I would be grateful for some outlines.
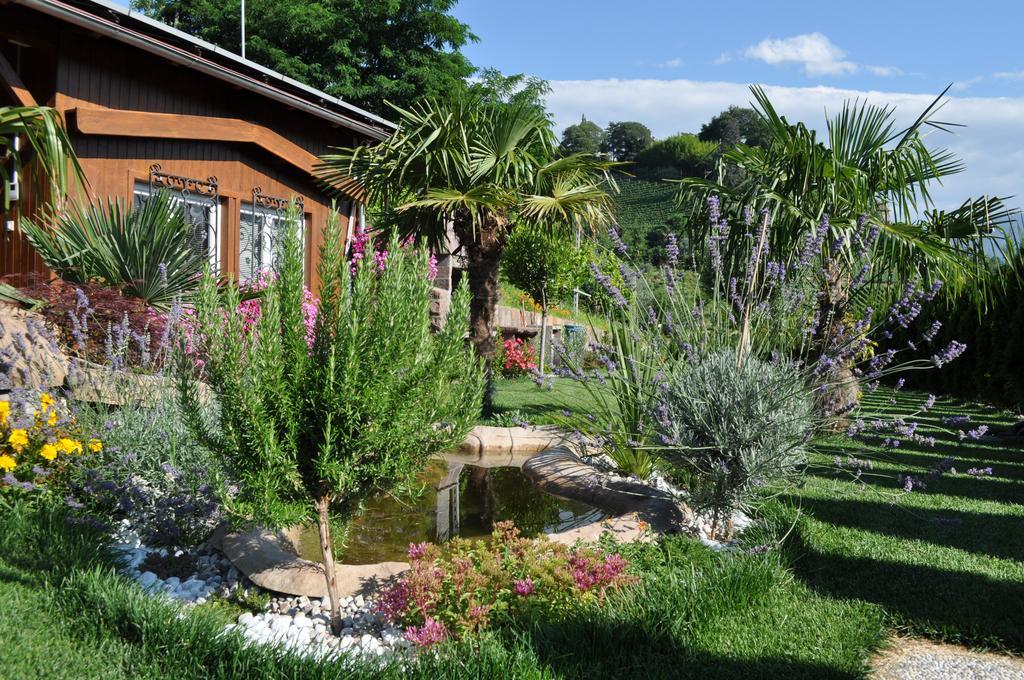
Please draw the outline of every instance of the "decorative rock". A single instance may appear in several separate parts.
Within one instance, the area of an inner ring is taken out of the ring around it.
[[[139,582],[143,588],[148,588],[154,584],[158,579],[155,573],[148,571],[143,573],[139,579]]]

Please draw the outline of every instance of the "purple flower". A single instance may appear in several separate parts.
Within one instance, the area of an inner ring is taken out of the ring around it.
[[[628,253],[628,248],[621,238],[616,228],[613,226],[608,229],[608,233],[614,249],[620,256],[624,256]]]
[[[513,586],[513,590],[516,595],[523,597],[527,597],[535,593],[535,586],[530,576],[528,578],[515,580]]]
[[[923,339],[927,342],[932,342],[937,335],[942,326],[942,323],[936,319],[931,325],[929,329],[922,334]]]
[[[993,470],[991,467],[979,468],[974,468],[972,467],[965,472],[969,475],[980,477],[981,476],[989,476],[993,475]]]
[[[427,545],[426,541],[416,544],[410,542],[408,549],[408,556],[411,561],[416,561],[422,559],[426,553]]]
[[[934,394],[929,394],[927,399],[924,403],[922,408],[926,411],[930,409],[935,405],[937,398]]]
[[[418,627],[412,626],[406,629],[405,635],[407,639],[418,646],[424,647],[428,647],[441,642],[447,638],[448,632],[444,623],[436,620],[431,617],[427,617],[423,625]]]
[[[676,235],[672,231],[667,235],[666,252],[667,259],[670,265],[676,265],[679,257],[679,248]]]
[[[940,368],[956,359],[967,349],[966,345],[955,340],[953,340],[940,352],[932,356],[932,360],[936,367]]]

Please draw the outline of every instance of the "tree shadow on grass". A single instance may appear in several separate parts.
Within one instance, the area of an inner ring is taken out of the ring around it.
[[[649,680],[660,678],[722,680],[785,678],[841,679],[862,677],[861,674],[822,663],[766,655],[753,658],[740,658],[691,649],[665,632],[652,634],[652,626],[634,626],[611,620],[574,618],[535,625],[531,632],[522,636],[523,641],[530,645],[540,662],[555,672],[559,677],[596,679],[603,678],[642,678]]]
[[[804,513],[818,521],[838,526],[862,530],[903,540],[916,540],[986,556],[1020,561],[1024,560],[1024,518],[1019,516],[952,510],[929,510],[917,508],[905,508],[884,503],[851,499],[824,499],[803,497],[798,500],[790,497],[790,503],[799,503]]]
[[[813,590],[832,597],[868,601],[882,606],[897,626],[915,633],[952,641],[1020,652],[1024,652],[1024,582],[993,579],[982,575],[876,559],[844,556],[820,551],[807,544],[798,530],[789,537],[786,550],[791,554],[794,572]]]
[[[927,482],[926,489],[913,492],[916,494],[937,495],[975,500],[980,500],[1016,505],[1024,504],[1024,482],[1014,480],[1000,479],[996,476],[980,478],[964,474],[963,468],[958,468],[958,475],[945,474],[935,481]],[[866,472],[855,482],[850,472],[839,472],[817,467],[807,469],[806,474],[815,478],[836,480],[864,484],[883,493],[897,493],[902,488],[898,478],[898,473],[894,471]],[[906,472],[920,477],[925,474],[920,468],[912,468],[909,463]],[[934,464],[938,460],[929,460],[922,467]],[[1024,518],[1018,518],[1019,522],[1024,522]]]

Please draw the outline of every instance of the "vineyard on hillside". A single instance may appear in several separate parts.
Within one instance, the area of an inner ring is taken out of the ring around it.
[[[651,262],[656,262],[659,253],[663,247],[666,233],[670,230],[670,218],[679,212],[674,201],[678,185],[663,181],[657,181],[629,178],[624,178],[618,181],[620,191],[614,198],[616,206],[616,215],[623,240],[628,244],[636,257]]]

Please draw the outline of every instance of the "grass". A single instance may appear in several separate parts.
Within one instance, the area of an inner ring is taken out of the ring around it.
[[[980,647],[1024,653],[1024,457],[1022,450],[987,442],[962,441],[941,424],[942,416],[970,414],[974,426],[1007,427],[1014,421],[1006,414],[980,406],[969,407],[942,399],[930,412],[916,416],[923,433],[937,436],[935,448],[905,445],[895,450],[838,439],[821,443],[805,487],[784,496],[770,511],[797,522],[789,546],[797,576],[817,592],[833,597],[874,603],[885,612],[889,627],[901,632]],[[921,476],[945,457],[952,456],[957,474],[946,474],[923,489],[908,494],[899,489],[896,478],[901,472]],[[875,470],[858,482],[827,467],[835,455],[872,460]],[[920,395],[901,395],[898,406],[890,404],[891,392],[865,398],[867,407],[897,415],[917,408],[925,398]],[[976,477],[965,474],[967,468],[993,467],[992,477]]]
[[[437,655],[424,655],[404,668],[394,664],[377,669],[356,663],[319,663],[264,648],[245,648],[238,637],[222,634],[223,613],[198,607],[182,617],[176,604],[150,597],[111,568],[97,534],[65,525],[60,511],[17,506],[0,514],[0,595],[9,596],[14,605],[0,609],[0,624],[8,637],[0,648],[0,676],[15,678],[324,678],[328,677],[439,678],[484,677],[544,678],[615,677],[733,678],[738,677],[851,678],[864,676],[866,657],[883,642],[884,632],[878,612],[862,603],[845,602],[817,594],[793,579],[779,555],[713,555],[694,541],[678,537],[656,545],[625,548],[639,575],[635,586],[600,603],[580,607],[561,618],[524,620],[518,626],[443,647]]]
[[[744,537],[749,545],[782,540],[782,549],[763,554],[717,555],[685,537],[669,537],[655,545],[622,547],[638,576],[635,586],[598,604],[580,607],[556,619],[521,619],[516,626],[446,646],[407,665],[374,668],[350,662],[318,663],[268,649],[245,648],[238,637],[222,634],[226,610],[202,606],[181,617],[178,606],[144,595],[134,583],[114,572],[98,534],[65,524],[61,510],[17,505],[0,513],[0,627],[6,634],[0,649],[0,678],[226,678],[427,677],[604,678],[618,677],[747,678],[755,677],[866,678],[869,659],[894,631],[1018,652],[1024,651],[1024,557],[1023,461],[1019,451],[981,442],[963,443],[953,434],[938,432],[941,416],[963,411],[948,401],[918,419],[940,439],[935,449],[901,448],[898,452],[837,439],[820,442],[806,484],[766,503],[763,525]],[[537,421],[565,406],[586,409],[586,391],[562,380],[548,393],[525,381],[499,382],[498,403],[502,409],[530,409]],[[894,479],[897,472],[923,473],[946,455],[953,455],[960,474],[943,476],[923,491],[901,492]],[[875,474],[856,480],[825,465],[835,455],[873,459]],[[973,407],[973,424],[1008,425],[1006,415]],[[962,475],[965,468],[993,466],[991,479]],[[889,411],[888,394],[869,397],[868,406]],[[905,395],[900,406],[922,399],[916,395]]]
[[[567,409],[575,413],[585,413],[592,412],[595,406],[593,398],[586,388],[579,382],[564,378],[554,378],[551,389],[538,386],[528,377],[513,379],[496,379],[494,417],[480,422],[490,425],[504,414],[518,413],[528,422],[533,425],[557,424],[565,420],[560,415],[560,410]]]

